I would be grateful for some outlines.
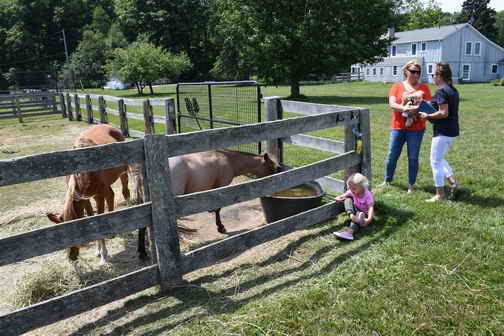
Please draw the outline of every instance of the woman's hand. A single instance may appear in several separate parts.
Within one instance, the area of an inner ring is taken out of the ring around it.
[[[427,119],[429,115],[427,113],[423,112],[420,112],[418,113],[420,118],[423,119]]]

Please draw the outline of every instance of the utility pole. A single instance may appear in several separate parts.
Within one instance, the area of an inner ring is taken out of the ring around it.
[[[69,62],[69,58],[67,46],[66,37],[64,27],[62,30],[64,46],[65,53],[66,59],[67,64]]]
[[[65,31],[64,27],[62,30],[64,46],[66,59],[67,64],[69,64],[69,58],[67,44]],[[70,68],[71,78],[71,88],[74,89],[75,87],[74,82],[75,82],[73,70],[71,69]]]

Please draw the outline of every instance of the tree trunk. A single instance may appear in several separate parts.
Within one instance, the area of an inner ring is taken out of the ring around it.
[[[296,98],[300,97],[300,85],[298,80],[291,80],[291,86],[290,84],[291,92],[290,97],[292,98]]]
[[[142,90],[139,82],[135,82],[135,86],[137,87],[138,94],[142,94],[143,88]]]
[[[150,93],[152,96],[154,94],[153,90],[152,85],[151,83],[147,84],[149,85]]]

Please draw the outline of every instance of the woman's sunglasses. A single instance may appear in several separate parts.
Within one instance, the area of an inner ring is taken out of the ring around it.
[[[420,74],[421,72],[417,70],[413,70],[409,69],[407,70],[412,74]]]

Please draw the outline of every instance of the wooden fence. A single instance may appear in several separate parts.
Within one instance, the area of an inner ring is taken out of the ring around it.
[[[0,95],[0,120],[17,118],[22,123],[25,117],[30,117],[59,114],[62,113],[62,102],[56,98],[61,94],[50,92],[44,93],[20,94],[12,94]]]
[[[278,115],[278,110],[313,114],[302,117],[227,128],[172,135],[150,135],[142,139],[87,148],[82,148],[10,159],[0,160],[0,187],[4,186],[136,163],[143,163],[146,171],[146,187],[150,201],[143,204],[112,212],[75,220],[8,237],[0,240],[0,266],[9,264],[56,251],[75,245],[150,226],[154,236],[155,264],[107,281],[0,316],[0,329],[3,335],[16,335],[60,320],[108,303],[156,285],[165,290],[180,280],[184,274],[212,265],[218,260],[233,253],[238,253],[284,235],[298,229],[331,219],[340,212],[341,207],[334,202],[316,208],[185,253],[181,253],[176,226],[177,218],[230,205],[266,195],[326,176],[337,171],[361,165],[364,172],[369,176],[370,149],[369,142],[369,111],[365,109],[337,107],[286,101],[275,98],[270,98],[265,100],[269,116]],[[167,157],[262,141],[269,141],[269,148],[280,155],[281,143],[286,139],[318,148],[316,141],[336,154],[332,157],[304,166],[249,182],[182,196],[174,196],[171,190],[170,172]],[[344,144],[324,139],[301,137],[297,134],[339,126],[346,127]],[[355,125],[359,125],[363,135],[364,146],[360,154],[355,147],[355,140],[350,135]]]
[[[151,99],[128,99],[109,96],[87,94],[67,93],[60,100],[66,102],[63,108],[65,112],[64,116],[71,120],[85,121],[89,123],[109,123],[108,114],[116,115],[120,119],[117,127],[120,128],[125,137],[135,136],[136,137],[143,137],[145,133],[153,135],[156,123],[165,125],[167,135],[176,131],[175,103],[173,98]],[[145,132],[130,129],[128,119],[144,120]],[[153,106],[164,106],[165,116],[155,116],[153,113]],[[128,106],[142,106],[143,114],[128,112]],[[117,110],[107,107],[107,102],[111,102],[117,105]],[[98,121],[95,117],[94,111],[98,111]],[[93,100],[97,101],[97,104],[93,104]]]

